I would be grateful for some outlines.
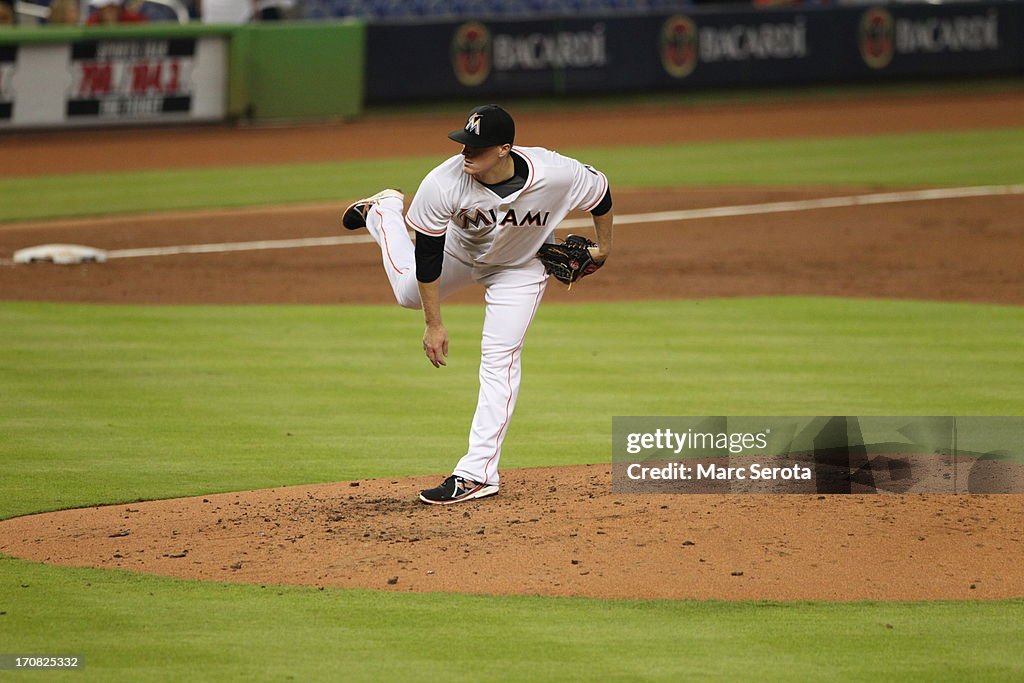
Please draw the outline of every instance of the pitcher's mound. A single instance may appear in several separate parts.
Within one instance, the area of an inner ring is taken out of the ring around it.
[[[333,483],[55,512],[0,522],[0,553],[58,564],[117,568],[192,579],[373,588],[387,590],[673,599],[846,600],[994,599],[1024,596],[1024,496],[890,495],[612,495],[609,465],[507,470],[499,496],[451,506],[424,506],[416,500],[417,490],[438,484],[440,476]]]

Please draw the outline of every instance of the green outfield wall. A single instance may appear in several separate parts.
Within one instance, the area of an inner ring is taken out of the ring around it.
[[[250,25],[237,30],[232,39],[229,114],[236,117],[263,120],[350,118],[360,114],[363,100],[363,85],[365,29],[362,23],[353,22],[341,23],[305,23]]]
[[[172,25],[153,24],[139,27],[27,28],[0,32],[0,129],[73,127],[86,125],[183,123],[240,119],[261,121],[351,118],[360,114],[363,100],[365,26],[358,21],[236,26]]]

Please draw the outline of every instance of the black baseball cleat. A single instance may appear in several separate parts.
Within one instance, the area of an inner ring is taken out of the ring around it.
[[[391,198],[396,198],[404,202],[404,196],[401,190],[391,189],[385,189],[378,193],[369,197],[359,200],[350,205],[344,212],[342,218],[343,227],[349,230],[355,230],[361,228],[366,227],[366,215],[371,206],[384,199]]]
[[[478,499],[494,495],[499,492],[499,486],[480,483],[453,474],[445,479],[438,487],[421,491],[418,497],[423,503],[437,505],[446,505],[474,499]]]

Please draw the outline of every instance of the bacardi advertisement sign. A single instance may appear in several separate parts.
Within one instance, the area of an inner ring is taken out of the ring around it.
[[[1024,4],[1018,1],[984,0],[976,2],[883,4],[853,7],[809,6],[761,8],[686,6],[682,12],[592,16],[570,15],[542,20],[522,19],[421,22],[381,21],[367,25],[366,98],[372,102],[404,101],[455,97],[498,98],[516,95],[539,96],[597,92],[620,92],[701,87],[820,83],[956,75],[978,75],[1022,72],[1024,66]]]
[[[628,82],[634,65],[626,58],[612,64],[609,36],[620,39],[627,36],[623,31],[598,18],[566,17],[548,20],[476,21],[415,24],[374,22],[367,27],[367,98],[371,101],[426,99],[458,94],[486,95],[490,93],[508,95],[593,91]]]
[[[847,31],[840,42],[841,62],[853,72],[870,73],[874,76],[941,75],[1009,72],[1020,68],[1020,55],[1017,50],[1022,31],[1020,7],[1011,4],[999,3],[947,5],[880,6],[859,10],[855,31]],[[856,40],[857,52],[843,48],[852,39]]]

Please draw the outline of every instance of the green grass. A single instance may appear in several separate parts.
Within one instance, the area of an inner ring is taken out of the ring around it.
[[[420,356],[421,315],[395,307],[146,307],[0,303],[0,354],[6,366],[0,377],[0,457],[6,473],[0,488],[0,517],[60,507],[318,481],[445,471],[465,447],[466,429],[475,406],[481,306],[450,306],[445,311],[453,342],[449,368],[435,370]],[[521,405],[508,439],[506,467],[607,461],[612,415],[1016,414],[1024,396],[1024,362],[1019,353],[1024,331],[1024,309],[1011,307],[807,298],[750,299],[542,306],[528,341]]]
[[[197,583],[102,570],[57,568],[0,557],[0,652],[83,654],[87,669],[62,676],[73,680],[407,680],[427,674],[453,680],[738,680],[752,675],[765,680],[1010,680],[1023,675],[1021,601],[900,604],[789,604],[597,600],[386,593]],[[452,337],[450,367],[434,371],[419,354],[420,314],[391,307],[151,307],[0,303],[0,463],[0,518],[46,509],[320,481],[446,471],[462,449],[474,399],[481,307],[452,305],[445,310]],[[542,306],[527,344],[520,408],[506,444],[505,467],[608,461],[612,414],[1008,414],[1019,413],[1024,387],[1019,341],[1024,335],[1024,309],[1012,307],[806,298]]]
[[[4,652],[84,655],[85,670],[51,676],[59,680],[144,681],[239,680],[405,681],[419,679],[454,681],[620,681],[743,680],[788,681],[828,680],[977,681],[1019,680],[1024,673],[1020,647],[1022,602],[881,604],[781,604],[484,597],[443,594],[407,594],[230,585],[144,577],[118,571],[58,568],[0,559],[0,641]]]
[[[864,185],[868,186],[959,185],[1024,182],[1024,129],[997,130],[801,140],[765,140],[664,145],[635,148],[612,147],[562,150],[602,169],[613,179],[615,188],[674,187],[682,185]],[[423,175],[440,161],[436,156],[379,160],[234,168],[63,175],[0,179],[0,221],[218,207],[231,207],[317,201],[341,201],[372,193],[387,185],[415,189]]]

